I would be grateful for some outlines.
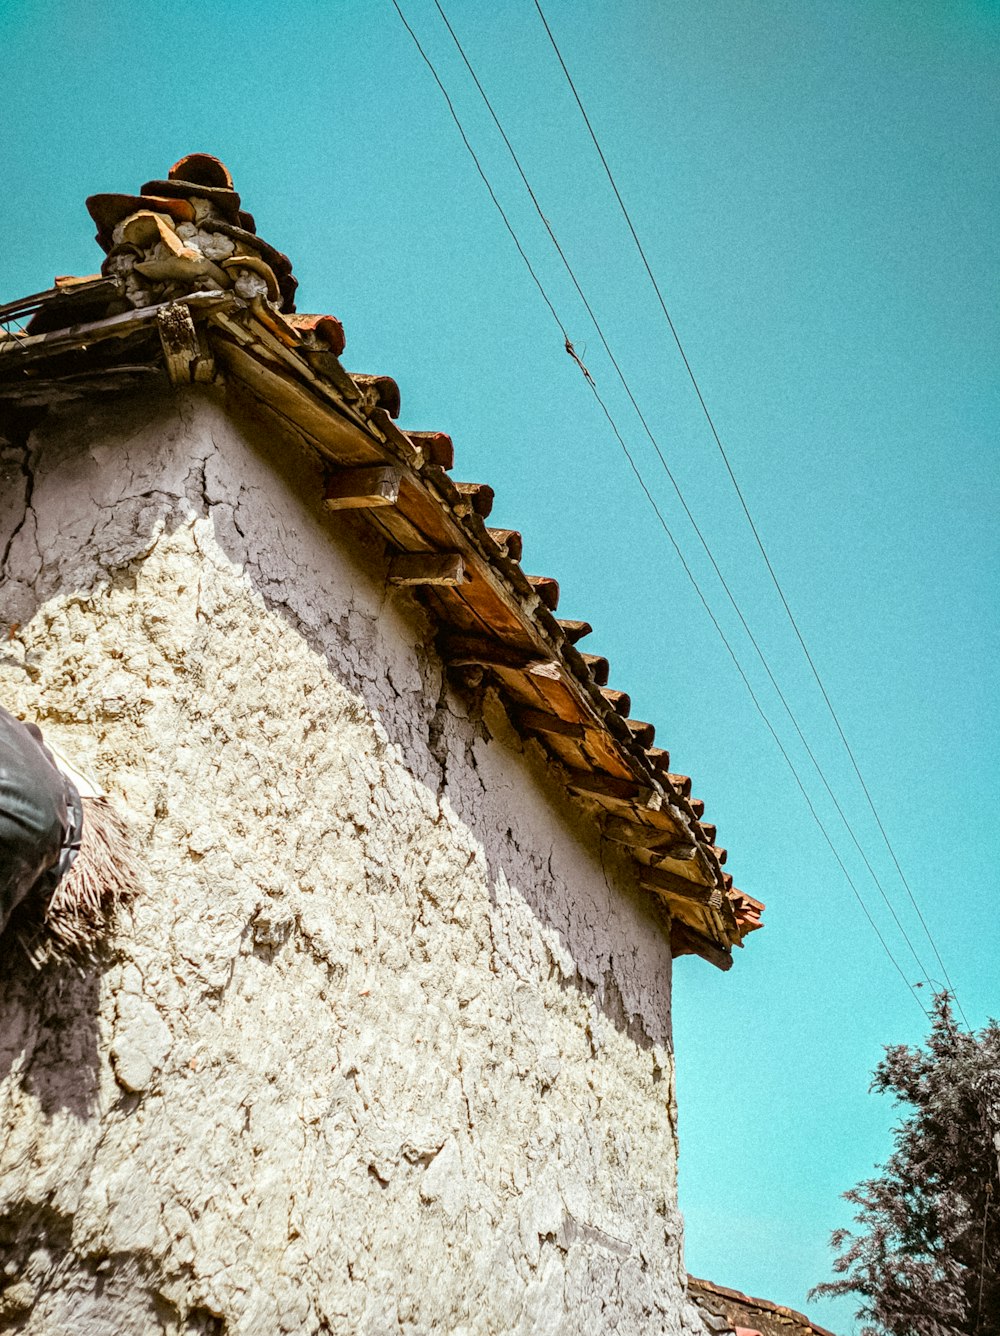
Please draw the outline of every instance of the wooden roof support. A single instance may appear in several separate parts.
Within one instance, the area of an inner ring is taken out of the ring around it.
[[[445,631],[437,637],[438,650],[446,662],[456,665],[476,665],[489,668],[505,668],[525,671],[535,664],[552,661],[542,660],[534,649],[520,647],[491,637]]]
[[[583,794],[610,798],[616,800],[646,805],[653,796],[654,789],[631,778],[621,778],[598,771],[583,771],[569,769],[567,784],[571,790]]]
[[[325,492],[325,504],[330,510],[363,509],[395,505],[398,501],[402,475],[401,469],[390,466],[338,470],[330,476]]]
[[[421,585],[448,586],[460,585],[465,577],[462,554],[454,553],[401,553],[392,558],[389,566],[388,583],[397,586],[417,586]]]
[[[692,844],[679,838],[676,830],[651,825],[644,822],[610,814],[604,821],[602,831],[606,838],[629,847],[648,850],[655,853],[658,858],[666,857],[687,861],[694,857],[695,849]]]
[[[157,315],[157,326],[168,375],[173,385],[180,386],[192,383],[196,378],[200,380],[211,379],[214,360],[207,348],[204,353],[189,307],[182,303],[176,302],[159,308]],[[204,360],[208,368],[200,368],[199,364]]]
[[[674,955],[697,954],[722,971],[727,971],[732,967],[733,961],[731,951],[720,948],[717,944],[685,923],[673,919],[671,925],[671,948]]]
[[[517,724],[530,731],[569,737],[578,740],[583,740],[586,731],[580,723],[568,721],[548,712],[528,707],[521,707],[513,711]]]
[[[703,885],[662,868],[642,867],[639,872],[640,884],[647,888],[716,909],[722,905],[722,894],[716,887]]]
[[[5,362],[23,367],[65,353],[91,347],[113,338],[128,338],[144,329],[156,329],[160,311],[166,303],[128,311],[97,321],[74,325],[62,330],[16,338],[0,340],[0,366]],[[194,310],[210,309],[219,312],[226,310],[234,301],[232,294],[220,292],[198,292],[176,299],[182,304]]]

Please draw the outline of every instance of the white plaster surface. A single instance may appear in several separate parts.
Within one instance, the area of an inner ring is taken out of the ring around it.
[[[0,704],[38,723],[130,816],[145,869],[144,888],[96,964],[33,972],[6,947],[0,990],[0,1328],[36,1336],[168,1333],[454,1333],[678,1333],[701,1328],[683,1293],[669,1022],[670,960],[662,924],[563,799],[539,758],[523,750],[496,703],[451,692],[430,649],[430,624],[405,596],[386,591],[383,553],[311,504],[321,487],[315,465],[289,445],[250,439],[216,398],[196,393],[67,412],[0,457]]]

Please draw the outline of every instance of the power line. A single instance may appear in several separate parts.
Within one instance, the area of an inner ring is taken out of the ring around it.
[[[404,15],[397,0],[391,0],[402,23],[439,88],[466,148],[504,224],[563,337],[567,351],[576,361],[611,427],[637,480],[670,542],[684,570],[741,677],[755,707],[783,757],[817,825],[887,956],[924,1014],[928,1014],[877,925],[812,802],[795,766],[763,708],[733,648],[710,606],[680,547],[642,475],[592,377],[576,353],[565,327],[535,270],[531,264],[467,136],[449,95],[436,69]]]
[[[515,150],[439,0],[435,0],[435,5],[507,148],[536,210],[599,336],[603,346],[697,536],[720,582],[827,792],[914,959],[922,977],[926,978],[928,973],[828,780],[737,601],[661,450],[608,342],[603,330],[552,227],[543,211]],[[589,378],[589,373],[581,363],[581,368]]]
[[[896,854],[825,685],[789,604],[748,506],[662,293],[614,177],[561,52],[538,0],[533,1],[602,164],[652,286],[702,410],[773,584],[840,737],[887,849],[967,1027],[971,1028],[937,946]]]
[[[493,106],[439,0],[433,1],[510,155],[533,204],[598,334],[607,355],[671,484],[676,495],[703,548],[779,699],[850,837],[911,954],[923,979],[929,975],[926,969],[826,776],[737,601],[650,427],[610,346],[600,323],[548,219],[544,213],[516,152]]]

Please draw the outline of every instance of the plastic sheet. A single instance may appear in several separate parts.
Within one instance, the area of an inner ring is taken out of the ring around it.
[[[6,925],[13,910],[30,894],[49,896],[72,863],[78,849],[82,825],[82,804],[74,786],[59,769],[44,744],[38,727],[22,723],[0,707],[0,932]]]

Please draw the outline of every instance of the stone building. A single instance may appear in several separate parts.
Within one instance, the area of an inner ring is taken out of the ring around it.
[[[491,488],[452,481],[452,443],[445,434],[397,428],[398,392],[390,378],[346,373],[338,320],[295,313],[291,264],[258,236],[220,162],[193,154],[135,195],[99,195],[88,201],[106,257],[100,273],[2,307],[0,347],[0,704],[41,729],[127,816],[142,867],[141,886],[94,957],[33,968],[7,932],[0,994],[0,1330],[30,1333],[239,1333],[677,1333],[703,1330],[683,1274],[670,1009],[672,956],[693,954],[725,969],[762,907],[735,889],[701,805],[608,677],[608,662],[577,650],[587,624],[556,619],[557,582],[521,572],[519,533],[487,528]]]

